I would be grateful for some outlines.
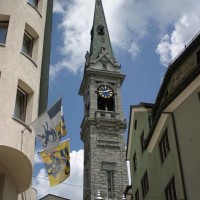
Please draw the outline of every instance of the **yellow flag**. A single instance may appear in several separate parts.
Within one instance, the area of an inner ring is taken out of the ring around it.
[[[48,174],[50,185],[52,187],[57,185],[61,183],[67,179],[69,177],[70,173],[70,149],[69,140],[66,140],[58,145],[58,146],[53,153],[49,154],[47,154],[43,151],[40,153],[43,160],[45,164]]]

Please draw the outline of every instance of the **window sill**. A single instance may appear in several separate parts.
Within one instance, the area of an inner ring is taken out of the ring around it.
[[[31,133],[32,131],[26,123],[22,121],[18,118],[14,116],[12,117],[13,119],[14,120],[21,124],[22,125]]]
[[[39,15],[42,19],[42,16],[40,12],[38,11],[37,7],[36,7],[29,2],[27,0],[27,4],[31,6]]]
[[[20,53],[30,60],[35,66],[37,69],[37,65],[33,59],[25,53],[21,51]]]
[[[6,45],[4,43],[0,43],[0,47],[6,47]]]

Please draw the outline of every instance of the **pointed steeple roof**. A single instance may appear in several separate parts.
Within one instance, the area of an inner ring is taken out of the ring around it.
[[[109,57],[113,60],[115,60],[113,55],[112,48],[111,44],[108,30],[104,13],[102,2],[101,0],[96,0],[95,7],[94,15],[93,26],[91,32],[91,38],[90,51],[90,55],[95,59],[97,58],[99,53],[102,49],[103,48],[107,52]]]

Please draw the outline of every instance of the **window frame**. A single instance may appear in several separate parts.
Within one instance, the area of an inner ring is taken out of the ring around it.
[[[136,151],[133,156],[133,164],[134,172],[136,172],[137,168],[137,158]]]
[[[165,188],[165,196],[166,200],[177,200],[177,196],[175,182],[175,178],[173,175],[172,177]]]
[[[139,190],[137,189],[134,195],[135,199],[135,200],[139,200]]]
[[[109,98],[105,98],[101,97],[98,93],[97,100],[97,110],[109,112],[115,112],[115,103],[114,96],[113,96]]]
[[[167,159],[166,158],[170,151],[170,148],[168,134],[168,130],[166,129],[159,142],[159,149],[161,161],[161,163],[165,163],[163,162]]]
[[[137,128],[137,124],[138,122],[136,118],[134,121],[134,127],[135,131]]]
[[[9,21],[0,21],[0,31],[2,26],[3,28],[3,26],[8,28],[6,29],[5,27],[6,31],[5,37],[3,42],[0,41],[0,45],[5,45],[6,43],[7,35],[8,31]]]
[[[106,174],[107,172],[107,197],[110,199],[112,199],[114,194],[114,175],[113,170],[107,170]]]
[[[200,92],[198,92],[199,104],[200,102]]]
[[[32,59],[33,49],[34,44],[34,40],[35,38],[25,30],[24,33],[23,41],[22,46],[22,53],[23,53]],[[30,45],[29,50],[27,47],[25,48],[24,49],[25,45],[24,47],[24,42],[25,38],[29,39]],[[23,50],[25,49],[26,51]]]
[[[145,142],[144,135],[144,131],[143,131],[140,137],[141,147],[141,152],[143,153],[144,152]]]
[[[34,8],[38,8],[38,6],[39,0],[31,0],[33,1],[27,0],[29,4],[30,3]],[[31,2],[34,1],[34,3]]]
[[[151,128],[153,124],[153,114],[152,114],[148,117],[149,127]]]
[[[198,50],[196,54],[197,64],[197,65],[200,64],[200,50]]]
[[[149,184],[147,171],[146,170],[141,180],[142,194],[143,198],[145,198],[149,190]]]
[[[15,103],[14,116],[15,118],[21,120],[19,121],[25,122],[26,118],[27,104],[28,97],[28,93],[26,93],[23,89],[18,86],[16,94],[16,99]],[[21,104],[21,97],[19,97],[20,99],[20,106],[19,110],[20,108],[19,113],[20,111],[19,115],[20,115],[19,117],[16,113],[16,108],[17,104],[16,106],[18,96],[19,92],[23,99],[22,101],[23,101]]]

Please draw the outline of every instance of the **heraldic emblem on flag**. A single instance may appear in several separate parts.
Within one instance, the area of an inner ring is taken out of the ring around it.
[[[61,138],[62,137],[66,135],[66,129],[65,129],[63,113],[62,108],[62,104],[61,100],[63,99],[59,99],[52,107],[43,114],[36,120],[31,124],[36,134],[36,137],[40,140],[45,152],[48,153],[49,153],[53,152],[60,142]]]
[[[70,149],[69,140],[67,140],[63,142],[59,144],[59,145],[52,154],[46,154],[43,150],[40,154],[45,164],[48,174],[50,185],[51,187],[59,184],[66,180],[69,177],[70,173]]]

